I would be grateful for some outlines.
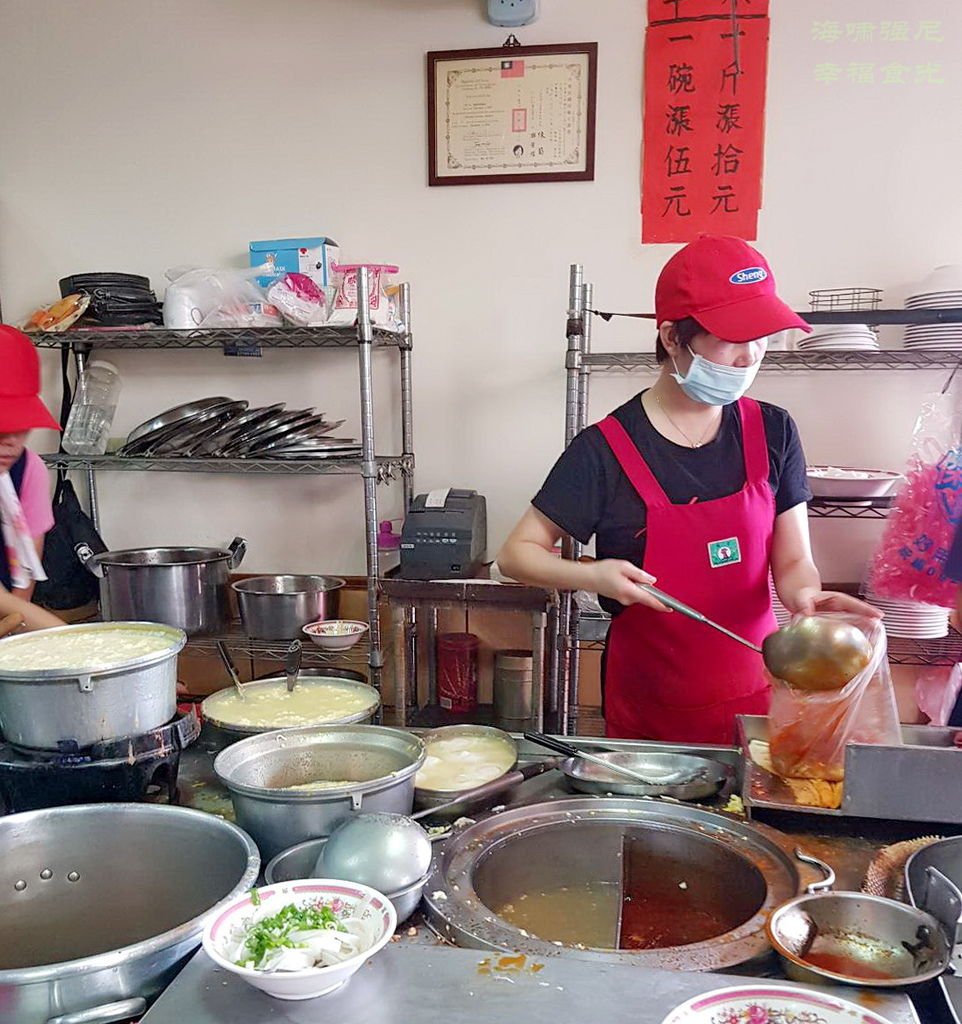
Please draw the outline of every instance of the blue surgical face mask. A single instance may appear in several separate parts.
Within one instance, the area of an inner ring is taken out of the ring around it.
[[[680,374],[673,357],[672,362],[676,369],[672,375],[687,396],[694,400],[708,405],[723,406],[735,402],[748,391],[758,372],[761,360],[747,367],[727,366],[709,361],[699,354],[693,352],[691,365],[686,375]]]

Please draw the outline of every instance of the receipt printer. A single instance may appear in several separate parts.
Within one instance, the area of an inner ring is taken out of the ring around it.
[[[416,496],[405,519],[401,534],[399,578],[424,580],[474,578],[483,562],[486,551],[486,499],[473,490],[447,488]]]

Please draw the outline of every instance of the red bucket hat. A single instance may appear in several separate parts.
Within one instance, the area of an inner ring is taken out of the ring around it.
[[[0,325],[0,433],[17,433],[33,429],[46,429],[61,430],[59,425],[39,397],[40,387],[40,368],[38,355],[29,337],[21,331],[8,325]]]
[[[710,333],[725,341],[744,343],[791,328],[797,328],[809,332],[813,329],[776,295],[774,276],[765,258],[743,240],[735,237],[703,235],[676,253],[663,268],[656,284],[655,307],[657,324],[693,317]]]

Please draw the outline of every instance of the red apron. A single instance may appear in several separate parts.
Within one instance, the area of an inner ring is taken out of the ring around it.
[[[647,509],[646,542],[643,568],[657,578],[657,586],[738,634],[758,644],[776,628],[768,583],[775,508],[769,477],[768,449],[760,407],[754,400],[742,399],[736,404],[742,427],[746,483],[742,490],[725,498],[682,505],[671,503],[623,426],[611,415],[598,424],[608,444]],[[614,618],[608,633],[605,674],[605,715],[608,736],[696,743],[732,744],[737,714],[767,714],[770,691],[760,655],[715,631],[676,612],[666,614],[639,604],[628,606]]]

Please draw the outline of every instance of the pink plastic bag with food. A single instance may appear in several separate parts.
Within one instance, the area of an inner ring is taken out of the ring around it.
[[[901,732],[887,655],[886,633],[881,622],[845,613],[827,613],[831,617],[854,625],[865,633],[873,648],[872,658],[868,666],[840,690],[804,691],[795,689],[778,679],[773,680],[772,700],[769,713],[769,736],[771,760],[776,773],[784,778],[820,779],[838,782],[844,778],[845,748],[851,742],[892,745],[901,744]]]
[[[957,585],[945,576],[945,566],[955,530],[962,519],[962,399],[959,392],[960,382],[951,378],[945,392],[926,399],[915,427],[912,450],[905,473],[906,481],[889,516],[868,576],[868,591],[875,596],[954,607]]]

